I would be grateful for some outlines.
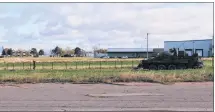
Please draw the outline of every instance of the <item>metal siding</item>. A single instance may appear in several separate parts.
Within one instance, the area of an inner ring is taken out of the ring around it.
[[[142,53],[130,52],[125,53],[119,52],[109,52],[108,55],[110,57],[119,57],[128,56],[129,58],[136,57],[138,56],[136,55],[143,57],[147,57],[147,53],[146,52]],[[149,51],[148,56],[151,57],[153,53],[151,51],[150,53]]]
[[[115,52],[111,52],[107,54],[109,55],[107,56],[112,57],[121,57],[126,56],[131,57],[135,57],[135,53],[121,53],[117,52],[119,53]]]
[[[167,51],[171,48],[175,48],[173,47],[177,48],[180,47],[179,50],[189,49],[193,49],[194,46],[194,52],[196,48],[197,49],[203,49],[203,56],[205,57],[209,56],[208,51],[210,51],[210,45],[212,44],[212,40],[208,40],[210,39],[206,40],[199,40],[195,41],[197,40],[193,41],[168,41],[164,42],[164,50]]]
[[[129,52],[147,52],[147,49],[145,48],[108,48],[107,52],[124,52],[122,53]],[[148,48],[148,52],[153,52],[153,48]]]

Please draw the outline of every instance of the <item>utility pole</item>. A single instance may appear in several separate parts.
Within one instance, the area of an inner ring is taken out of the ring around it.
[[[195,53],[194,50],[194,44],[195,42],[193,40],[193,55]]]
[[[147,33],[147,60],[148,58],[148,37],[149,33]]]
[[[214,47],[214,36],[213,34],[212,44],[212,48],[211,53],[212,51],[211,55],[212,53],[212,66],[214,66],[214,51],[213,53]]]

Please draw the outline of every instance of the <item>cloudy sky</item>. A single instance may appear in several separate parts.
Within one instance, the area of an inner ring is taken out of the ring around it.
[[[149,47],[163,47],[163,41],[168,40],[179,40],[202,39],[212,38],[213,32],[213,4],[207,3],[133,3],[0,3],[0,41],[2,46],[7,47],[29,49],[33,47],[48,49],[53,48],[57,45],[63,48],[69,47],[73,48],[77,46],[87,50],[91,50],[93,46],[96,46],[104,48],[112,47],[117,48],[135,48],[146,47],[146,34],[149,33]]]

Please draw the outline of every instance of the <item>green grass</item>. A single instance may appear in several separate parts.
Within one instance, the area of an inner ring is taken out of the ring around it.
[[[135,60],[131,60],[127,61],[86,61],[68,62],[46,62],[36,63],[36,69],[69,69],[81,69],[102,68],[124,68],[136,66],[138,65],[139,61]],[[21,63],[0,63],[0,68],[1,70],[6,69],[28,69],[32,68],[32,63],[28,62],[23,62]]]
[[[75,69],[62,70],[52,69],[54,70],[47,69],[25,70],[17,70],[13,71],[7,70],[0,70],[0,83],[12,82],[19,83],[40,83],[57,82],[84,83],[102,83],[123,82],[154,82],[161,83],[182,82],[194,82],[209,81],[213,81],[214,75],[213,76],[214,73],[211,61],[204,61],[205,67],[201,69],[197,69],[177,70],[172,70],[152,71],[146,70],[134,71],[129,68],[117,69],[113,68],[105,69],[81,69],[83,70]],[[107,63],[111,66],[113,64]],[[62,64],[58,66],[63,66],[63,64]],[[134,64],[135,67],[138,64]],[[130,63],[129,66],[131,66]]]

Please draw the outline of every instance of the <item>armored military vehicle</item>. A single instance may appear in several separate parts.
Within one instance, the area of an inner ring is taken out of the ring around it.
[[[170,48],[169,52],[164,52],[158,53],[158,55],[145,60],[141,60],[141,61],[138,66],[133,69],[140,69],[138,68],[153,70],[166,70],[183,69],[187,69],[192,68],[196,69],[201,68],[204,66],[203,62],[199,56],[195,52],[192,56],[188,56],[188,54],[183,51],[179,51],[177,52],[175,48],[171,49]]]

